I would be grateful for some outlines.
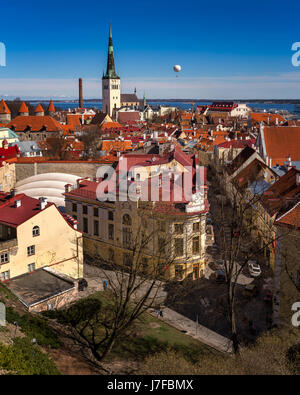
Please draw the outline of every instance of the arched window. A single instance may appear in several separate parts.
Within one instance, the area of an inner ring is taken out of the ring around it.
[[[132,243],[132,232],[131,228],[132,222],[131,217],[127,214],[126,213],[123,217],[123,222],[122,220],[123,226],[122,232],[123,236],[123,247],[128,248],[130,248]]]
[[[32,231],[33,237],[39,236],[40,234],[40,228],[38,226],[34,226]]]
[[[127,214],[126,213],[123,217],[123,225],[130,226],[132,225],[132,221],[130,216]]]

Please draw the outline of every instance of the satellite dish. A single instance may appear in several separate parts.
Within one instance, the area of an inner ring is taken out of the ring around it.
[[[174,72],[180,72],[181,70],[181,66],[179,65],[175,65],[173,68]]]

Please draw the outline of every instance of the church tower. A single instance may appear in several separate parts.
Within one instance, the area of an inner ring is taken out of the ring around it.
[[[108,54],[107,61],[107,69],[105,74],[102,79],[102,111],[112,117],[114,109],[120,108],[121,104],[120,96],[120,77],[116,73],[115,68],[113,48],[112,35],[111,27],[110,25],[109,36]]]

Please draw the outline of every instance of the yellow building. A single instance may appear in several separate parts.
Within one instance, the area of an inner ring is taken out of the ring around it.
[[[0,281],[6,281],[27,273],[33,272],[41,268],[47,267],[51,268],[60,273],[74,279],[78,279],[83,277],[83,264],[82,235],[77,229],[77,223],[71,218],[62,215],[53,203],[47,203],[46,198],[35,199],[23,194],[14,195],[13,191],[11,194],[0,193]]]
[[[146,238],[147,242],[140,254],[146,272],[151,265],[160,264],[163,270],[161,274],[168,278],[174,278],[181,280],[190,275],[195,279],[200,277],[204,274],[205,260],[206,215],[208,211],[208,205],[206,196],[201,196],[195,193],[189,202],[178,203],[173,200],[153,202],[133,201],[129,199],[122,201],[118,197],[116,201],[98,201],[96,192],[100,182],[87,179],[77,180],[77,186],[66,185],[65,199],[66,203],[66,212],[78,221],[78,227],[83,232],[84,240],[84,253],[93,260],[97,258],[106,262],[126,265],[130,259],[136,246],[135,240]]]

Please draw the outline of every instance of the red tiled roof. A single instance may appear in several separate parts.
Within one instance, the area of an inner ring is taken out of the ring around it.
[[[300,200],[297,204],[292,207],[292,209],[288,210],[285,214],[281,215],[275,222],[276,225],[287,226],[287,227],[300,229]]]
[[[118,112],[118,121],[121,123],[126,123],[130,121],[139,121],[140,119],[140,113],[137,111],[123,111]]]
[[[0,114],[11,114],[11,112],[4,100],[2,99],[0,103]]]
[[[278,124],[287,122],[285,121],[287,120],[280,115],[281,114],[263,113],[253,113],[253,111],[250,115],[252,121],[258,123],[263,122],[267,124],[274,124],[275,126],[276,121],[276,117],[278,120]]]
[[[218,147],[223,148],[232,148],[236,149],[240,148],[241,149],[246,147],[247,146],[251,146],[256,143],[256,139],[250,139],[246,140],[233,140],[227,141],[223,143],[218,145]]]
[[[55,112],[55,108],[52,100],[51,98],[47,111],[50,112]]]
[[[29,113],[29,110],[25,102],[23,101],[21,104],[21,105],[18,112],[21,113]]]
[[[270,215],[274,215],[276,213],[284,206],[288,199],[294,198],[300,194],[300,188],[299,179],[300,171],[294,168],[292,168],[269,188],[268,190],[264,192],[262,196],[262,200],[263,204],[270,214]]]
[[[17,132],[22,132],[29,128],[34,132],[38,132],[44,129],[50,132],[63,132],[63,128],[61,124],[56,120],[50,116],[18,116],[11,122],[7,126]]]
[[[0,192],[0,222],[13,227],[17,227],[31,218],[40,212],[41,212],[39,204],[39,200],[30,197],[24,194],[19,194],[14,197],[10,197],[10,195],[6,193]],[[21,200],[21,207],[15,207],[14,201]],[[48,208],[55,203],[49,203],[45,206]]]
[[[270,127],[264,126],[264,137],[266,149],[266,154],[270,159],[271,157],[273,165],[278,164],[282,165],[287,159],[287,157],[291,157],[291,161],[300,161],[300,127]]]
[[[35,113],[42,112],[44,112],[44,109],[40,103],[39,103],[36,108],[35,111]]]

